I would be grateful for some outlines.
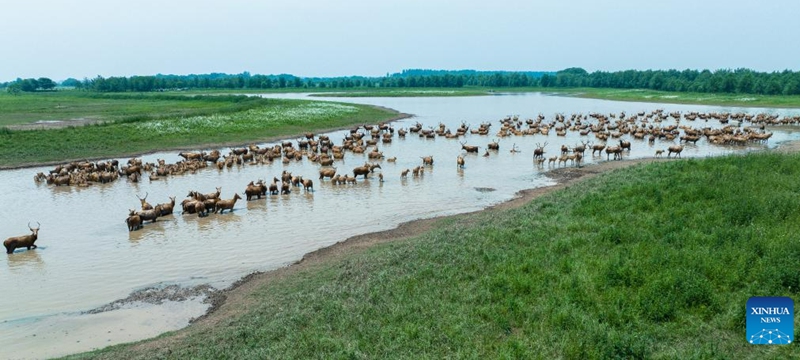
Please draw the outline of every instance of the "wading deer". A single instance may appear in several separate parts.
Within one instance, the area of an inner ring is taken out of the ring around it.
[[[29,235],[18,236],[9,238],[4,241],[3,244],[6,249],[7,254],[12,254],[16,248],[20,248],[24,247],[28,250],[35,249],[38,247],[34,244],[38,237],[38,232],[40,228],[40,225],[37,221],[37,227],[35,228],[31,227],[30,223],[28,223],[28,227],[32,233]]]
[[[130,209],[129,212],[130,210],[129,216],[125,219],[129,232],[131,232],[140,229],[142,226],[142,221],[140,216],[136,214],[134,209]]]
[[[545,152],[544,149],[545,146],[547,146],[547,142],[546,142],[542,145],[541,146],[538,142],[536,145],[536,148],[534,149],[534,153],[533,157],[536,158],[541,158],[545,157],[543,156]]]
[[[684,147],[682,146],[684,145],[674,145],[668,147],[668,158],[670,157],[672,153],[676,153],[676,157],[680,158],[681,157],[680,155]]]
[[[218,200],[216,203],[216,207],[214,211],[214,213],[220,212],[218,213],[222,214],[225,210],[230,210],[231,213],[233,211],[232,210],[237,200],[242,198],[236,192],[232,199]]]
[[[140,201],[142,210],[149,210],[153,209],[153,206],[151,204],[147,203],[146,198],[148,197],[148,193],[147,192],[144,198],[142,198],[137,195],[136,194],[137,197]]]
[[[464,150],[468,153],[478,153],[479,148],[478,146],[474,146],[466,145],[466,142],[461,142],[462,148],[462,150]]]
[[[173,212],[174,207],[175,203],[175,197],[169,196],[170,202],[166,203],[158,204],[159,207],[160,205],[161,211],[161,216],[172,214]]]

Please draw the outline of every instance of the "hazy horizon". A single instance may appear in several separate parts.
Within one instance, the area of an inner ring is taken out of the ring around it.
[[[180,75],[216,73],[290,74],[302,77],[380,76],[408,69],[503,71],[555,71],[571,67],[595,71],[691,69],[708,70],[747,68],[763,72],[798,70],[799,39],[795,35],[794,14],[800,13],[800,1],[777,0],[766,4],[678,0],[658,4],[628,0],[605,4],[584,0],[536,3],[504,0],[489,3],[470,0],[456,3],[440,1],[370,1],[362,0],[334,3],[319,0],[255,2],[235,0],[220,4],[210,0],[139,1],[91,0],[76,2],[33,0],[4,4],[5,22],[0,31],[4,51],[0,59],[0,83],[20,78],[47,77],[57,81],[72,78],[170,74]]]

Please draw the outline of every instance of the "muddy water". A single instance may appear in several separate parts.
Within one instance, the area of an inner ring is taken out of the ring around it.
[[[198,300],[158,305],[134,303],[127,307],[98,314],[82,314],[127,296],[136,290],[175,284],[188,287],[206,283],[221,289],[249,272],[272,269],[295,262],[304,254],[359,234],[392,228],[405,221],[480,209],[512,198],[518,190],[551,184],[542,171],[533,166],[531,156],[536,143],[548,142],[547,155],[555,155],[562,144],[572,146],[587,138],[576,133],[563,137],[551,135],[502,139],[500,151],[486,156],[469,154],[463,170],[457,169],[454,158],[461,153],[459,140],[425,139],[410,135],[379,146],[387,157],[397,157],[397,163],[381,162],[385,182],[378,182],[377,174],[354,185],[336,186],[318,180],[318,165],[305,160],[288,164],[247,165],[221,171],[211,167],[195,174],[136,184],[123,181],[84,188],[54,187],[34,183],[33,174],[49,168],[32,168],[0,172],[4,206],[0,206],[0,238],[26,234],[28,221],[41,222],[38,249],[0,257],[0,358],[54,356],[147,337],[187,325],[188,319],[202,314],[207,307]],[[666,111],[722,111],[794,115],[795,111],[600,101],[535,94],[519,94],[481,97],[331,99],[387,106],[416,116],[394,124],[398,129],[419,121],[429,127],[442,122],[454,130],[462,121],[475,126],[491,120],[494,133],[500,127],[496,120],[512,114],[525,119],[543,113],[549,122],[555,113],[632,113],[662,108]],[[240,199],[233,212],[204,218],[176,213],[129,234],[124,221],[129,209],[139,207],[138,194],[154,205],[176,195],[179,203],[191,189],[206,193],[221,186],[223,199],[242,192],[249,181],[279,177],[283,170],[315,180],[314,193],[295,188],[292,193],[246,202]],[[703,139],[695,145],[687,145],[682,157],[701,157],[760,149],[766,146],[728,147],[710,146]],[[400,171],[420,165],[420,156],[434,155],[435,164],[420,178],[401,179]],[[664,149],[671,144],[632,140],[631,158],[652,156],[655,149]],[[366,155],[348,154],[343,162],[336,162],[339,173],[349,173],[367,160]],[[800,137],[797,127],[776,129],[769,146]],[[182,160],[174,151],[143,156],[146,162]],[[464,139],[471,145],[484,146],[493,138],[469,135]],[[696,121],[690,125],[720,127],[715,121]],[[586,155],[586,164],[605,160],[605,156],[594,157]],[[344,137],[344,131],[329,134],[337,143]],[[514,143],[521,153],[508,152]]]

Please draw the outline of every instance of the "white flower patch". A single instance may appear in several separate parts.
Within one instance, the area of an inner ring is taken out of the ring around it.
[[[266,124],[286,124],[309,123],[359,112],[358,108],[354,106],[333,103],[316,102],[291,106],[281,105],[265,107],[232,114],[219,114],[162,120],[156,120],[133,124],[125,124],[129,126],[134,126],[141,130],[156,134],[167,134],[186,133],[205,130],[226,129],[238,131],[262,128]]]
[[[244,122],[262,125],[272,123],[301,123],[312,122],[358,112],[358,107],[343,104],[325,103],[312,103],[302,104],[298,106],[284,106],[282,105],[249,110],[238,115],[235,121],[240,122]]]
[[[225,115],[215,114],[206,116],[196,116],[184,118],[148,121],[140,124],[134,125],[144,130],[160,134],[186,133],[200,129],[220,129],[232,120],[232,115]]]

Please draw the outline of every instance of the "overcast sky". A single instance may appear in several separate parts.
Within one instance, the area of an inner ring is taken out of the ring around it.
[[[48,77],[54,79],[165,74],[209,73],[213,72],[267,74],[287,73],[302,76],[378,76],[412,68],[498,70],[558,70],[569,67],[611,71],[630,69],[694,69],[749,68],[761,71],[800,70],[800,0],[733,1],[705,0],[644,1],[548,0],[533,1],[487,0],[442,1],[438,0],[134,0],[0,0],[0,81],[34,77]]]

